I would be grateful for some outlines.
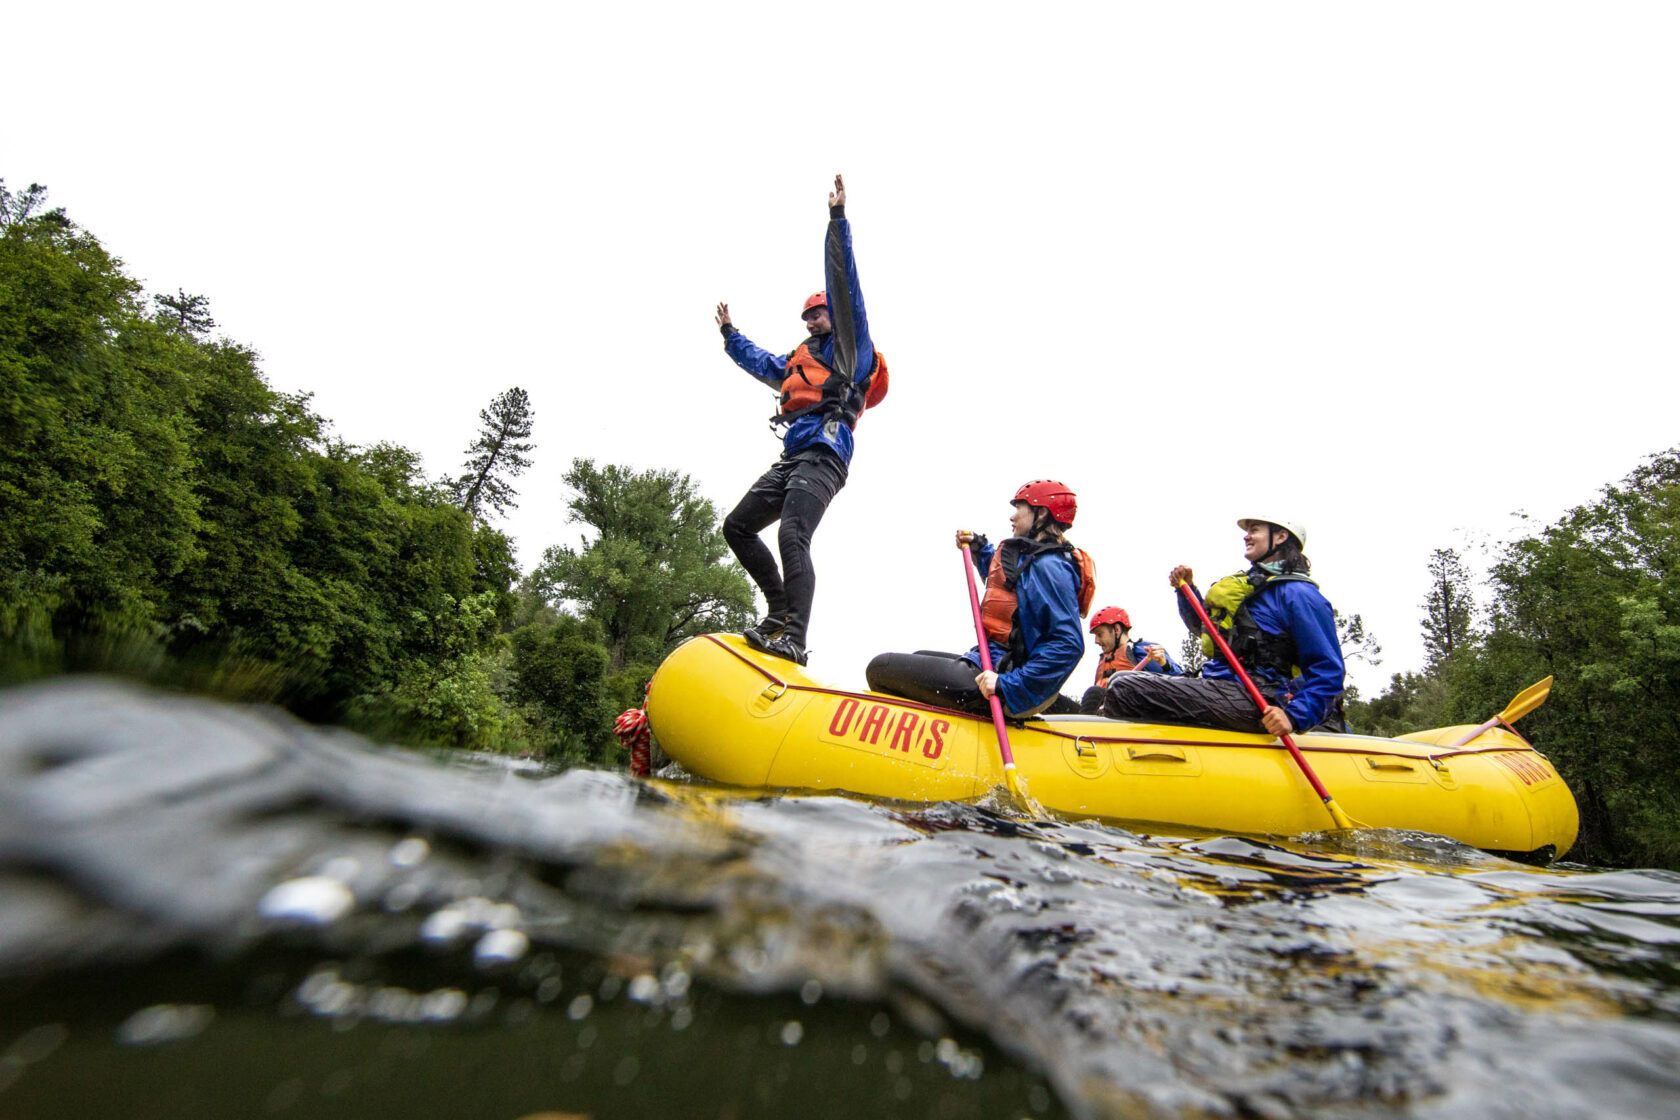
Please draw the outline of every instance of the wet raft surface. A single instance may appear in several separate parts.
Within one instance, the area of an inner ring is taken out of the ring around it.
[[[835,797],[729,798],[701,788],[581,771],[539,779],[422,759],[255,711],[83,682],[0,694],[0,1116],[524,1116],[536,1114],[735,1116],[1546,1116],[1667,1114],[1680,1097],[1680,878],[1663,872],[1534,871],[1434,838],[1380,832],[1283,845],[1232,837],[1160,837],[1094,824],[1029,824],[974,806],[892,807]]]

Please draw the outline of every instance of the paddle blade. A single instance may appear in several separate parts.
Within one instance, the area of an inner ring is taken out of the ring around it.
[[[1499,719],[1506,723],[1513,723],[1540,706],[1547,700],[1554,678],[1550,676],[1520,692],[1500,714]]]
[[[1005,776],[1006,784],[1013,800],[1020,811],[1034,820],[1048,820],[1049,816],[1042,806],[1031,797],[1025,778],[1021,776],[1017,768],[1012,764],[1005,767]]]
[[[1348,816],[1333,799],[1325,799],[1325,805],[1331,815],[1336,828],[1340,830],[1352,830],[1361,826]]]

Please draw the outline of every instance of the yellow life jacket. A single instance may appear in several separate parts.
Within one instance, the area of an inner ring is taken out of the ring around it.
[[[1293,640],[1288,634],[1274,635],[1266,633],[1253,618],[1248,607],[1253,596],[1269,584],[1285,582],[1305,582],[1318,586],[1311,577],[1301,573],[1288,572],[1273,576],[1252,569],[1222,578],[1213,584],[1203,598],[1210,619],[1220,630],[1236,656],[1251,670],[1265,664],[1291,678],[1300,674]],[[1204,633],[1200,639],[1204,657],[1211,659],[1223,657],[1211,634]]]

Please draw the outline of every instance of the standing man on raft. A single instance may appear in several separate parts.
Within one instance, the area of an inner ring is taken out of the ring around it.
[[[780,391],[780,404],[771,426],[787,424],[781,458],[753,484],[723,522],[724,538],[769,603],[766,617],[743,634],[749,643],[765,652],[803,664],[815,583],[810,554],[810,539],[832,498],[844,486],[853,449],[853,432],[859,415],[886,395],[887,371],[870,338],[844,206],[846,197],[842,176],[837,174],[828,201],[830,216],[824,246],[825,290],[809,296],[801,313],[809,337],[792,352],[781,358],[755,345],[733,326],[726,303],[719,303],[715,314],[729,357],[750,375]],[[777,520],[781,570],[758,534]]]

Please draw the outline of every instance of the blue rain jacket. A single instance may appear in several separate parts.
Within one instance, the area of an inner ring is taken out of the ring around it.
[[[825,285],[833,332],[819,340],[818,357],[839,375],[860,383],[867,379],[874,365],[875,355],[858,278],[849,223],[840,207],[833,207],[824,242]],[[792,422],[784,436],[784,458],[813,446],[826,446],[849,465],[853,451],[853,431],[838,420],[825,419],[821,413],[810,413]],[[780,391],[790,353],[778,356],[762,349],[735,329],[725,333],[725,349],[732,360],[750,375]]]
[[[1085,650],[1078,603],[1079,573],[1076,563],[1063,553],[1024,554],[1016,577],[1017,623],[1027,651],[1027,661],[1000,674],[998,690],[1007,713],[1029,712],[1056,695],[1077,666]],[[983,578],[989,570],[995,547],[990,544],[969,551]],[[995,642],[987,642],[994,667],[1007,655],[1008,648]],[[977,645],[963,656],[978,669],[980,665]]]
[[[1287,681],[1276,670],[1263,666],[1244,666],[1256,681],[1276,688],[1297,731],[1306,731],[1323,721],[1335,700],[1345,690],[1345,667],[1332,606],[1315,585],[1298,581],[1269,582],[1245,602],[1253,618],[1266,633],[1274,634],[1288,633],[1296,644],[1301,675]],[[1205,661],[1200,674],[1207,679],[1234,679],[1236,674],[1222,656]],[[1180,609],[1197,634],[1202,629],[1191,608],[1180,599]]]

